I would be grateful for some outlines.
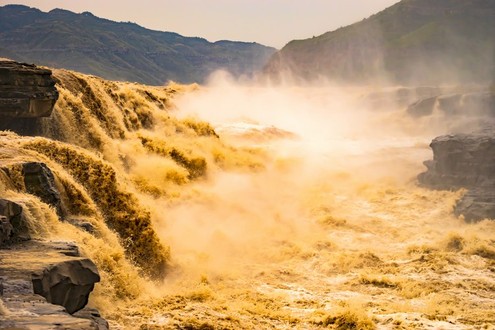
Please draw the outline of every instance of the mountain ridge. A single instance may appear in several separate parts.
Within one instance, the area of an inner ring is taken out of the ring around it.
[[[59,68],[64,68],[101,76],[107,79],[134,81],[149,84],[162,84],[170,80],[183,83],[204,82],[210,73],[219,69],[224,69],[236,76],[251,75],[262,68],[275,49],[255,43],[231,41],[218,41],[213,43],[201,37],[186,37],[174,32],[166,32],[148,29],[132,22],[115,22],[104,18],[100,18],[87,11],[79,14],[63,9],[54,9],[48,12],[44,12],[38,9],[20,5],[8,5],[0,8],[0,56],[9,57],[15,60],[29,61],[48,66]]]
[[[492,36],[495,32],[495,2],[487,0],[403,0],[363,20],[313,38],[291,41],[271,58],[264,70],[273,77],[280,77],[287,74],[303,80],[313,80],[321,78],[347,82],[361,82],[390,81],[396,83],[411,84],[415,83],[478,82],[492,81],[495,74],[495,42]]]

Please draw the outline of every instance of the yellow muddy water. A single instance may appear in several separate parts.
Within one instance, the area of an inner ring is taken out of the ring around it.
[[[20,137],[11,133],[0,133],[0,166],[15,174],[19,161],[34,160],[45,161],[56,175],[69,218],[61,223],[52,209],[33,196],[23,192],[22,182],[0,177],[0,194],[27,207],[31,230],[37,238],[75,241],[97,265],[103,278],[90,298],[90,305],[98,308],[114,329],[469,329],[494,328],[495,314],[495,222],[488,220],[469,225],[454,216],[451,210],[464,191],[433,191],[416,186],[415,176],[426,169],[421,162],[432,157],[428,145],[433,137],[463,126],[463,121],[446,118],[437,113],[423,118],[410,118],[404,107],[391,102],[377,106],[366,97],[377,91],[373,88],[252,86],[239,84],[219,76],[207,86],[181,86],[153,87],[103,80],[66,71],[55,71],[60,96],[51,120],[44,123],[45,138]],[[92,224],[96,229],[93,235],[72,224],[83,220]]]

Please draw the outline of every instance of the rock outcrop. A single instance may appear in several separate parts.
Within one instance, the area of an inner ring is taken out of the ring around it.
[[[479,92],[458,93],[448,94],[438,94],[437,96],[420,99],[408,106],[407,111],[411,116],[420,117],[432,115],[436,109],[437,110],[445,115],[454,116],[464,116],[493,117],[495,114],[495,93],[486,91]]]
[[[0,61],[0,116],[4,117],[23,118],[31,118],[46,117],[50,116],[54,105],[58,97],[58,92],[55,87],[55,82],[51,76],[51,70],[40,68],[33,65],[11,61]]]
[[[469,191],[458,203],[455,208],[456,215],[463,215],[467,221],[475,221],[487,218],[495,220],[495,129],[487,129],[477,133],[440,136],[434,139],[430,145],[433,151],[434,156],[433,160],[426,161],[425,164],[428,170],[418,176],[419,183],[424,186],[435,189],[454,189],[465,188]]]
[[[28,240],[30,237],[25,219],[23,214],[23,210],[22,206],[12,201],[5,199],[0,199],[0,216],[2,224],[2,239],[0,239],[0,246],[8,244],[14,242],[19,241]]]
[[[89,296],[100,277],[95,264],[90,260],[80,256],[78,246],[69,242],[44,242],[31,240],[30,234],[31,226],[27,222],[29,206],[20,200],[0,199],[0,295],[2,306],[13,312],[2,316],[0,320],[0,328],[25,329],[108,329],[108,324],[100,317],[98,312],[92,309],[81,311],[87,305]],[[62,205],[54,174],[45,163],[28,161],[26,162],[11,163],[0,168],[4,184],[12,187],[17,186],[20,191],[37,196],[40,201],[51,206],[61,214]],[[78,312],[74,317],[70,315]]]
[[[0,247],[9,243],[10,240],[13,235],[13,227],[9,220],[4,216],[0,216]]]
[[[69,313],[72,314],[84,308],[88,302],[89,295],[94,288],[94,284],[100,281],[100,277],[95,265],[90,259],[81,259],[79,260],[69,260],[56,264],[44,269],[43,272],[34,274],[32,280],[34,293],[41,295],[46,298],[48,302],[59,305],[64,306]]]
[[[37,196],[44,202],[54,207],[57,211],[58,215],[62,217],[63,215],[60,195],[55,185],[55,178],[51,170],[44,163],[36,162],[27,162],[22,164],[22,173],[24,178],[24,182],[27,192]]]
[[[12,130],[21,134],[33,135],[37,124],[38,118],[50,116],[54,105],[58,98],[58,92],[55,86],[55,81],[51,75],[51,71],[47,69],[37,67],[34,65],[5,60],[0,62],[0,130]]]
[[[6,249],[0,249],[0,281],[4,289],[0,296],[8,313],[0,318],[0,329],[76,329],[91,330],[98,329],[103,330],[108,328],[107,322],[101,318],[96,310],[86,308],[80,311],[76,312],[86,305],[88,296],[95,283],[99,281],[99,275],[93,263],[87,259],[75,256],[74,245],[61,242],[47,242],[31,241],[21,244],[15,244]]]

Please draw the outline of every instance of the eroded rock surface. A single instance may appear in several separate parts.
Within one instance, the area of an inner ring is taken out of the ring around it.
[[[454,189],[465,188],[469,190],[458,203],[455,208],[456,215],[463,215],[467,221],[475,221],[487,218],[495,220],[495,131],[492,127],[476,133],[468,134],[445,135],[435,138],[430,145],[433,151],[434,156],[433,160],[426,161],[425,164],[428,170],[418,176],[419,184],[435,189]]]
[[[4,117],[23,118],[34,118],[50,116],[54,105],[58,97],[58,93],[55,87],[55,82],[51,76],[51,70],[40,68],[33,65],[11,61],[0,61],[0,116]]]
[[[85,258],[69,256],[74,253],[73,245],[59,242],[47,242],[29,241],[22,244],[15,244],[6,249],[0,249],[0,281],[3,286],[3,293],[1,298],[8,312],[0,318],[0,328],[25,329],[107,329],[108,325],[100,318],[97,311],[91,310],[87,312],[82,311],[73,317],[68,313],[83,308],[95,282],[99,281],[99,276],[93,263]],[[39,287],[48,297],[49,303],[45,297],[36,293]]]
[[[0,216],[0,247],[9,243],[11,238],[13,235],[13,227],[9,220],[4,216]]]
[[[22,164],[22,172],[26,189],[28,193],[38,196],[43,202],[52,206],[56,209],[59,216],[63,216],[61,205],[60,195],[55,185],[55,178],[52,172],[46,164],[38,162],[27,162]]]
[[[23,135],[36,135],[39,125],[39,118],[50,116],[59,94],[55,86],[55,81],[51,75],[51,70],[40,68],[34,65],[6,60],[0,60],[0,130],[11,130]]]
[[[94,288],[94,284],[100,281],[100,277],[95,265],[90,259],[80,259],[78,260],[69,260],[55,264],[46,268],[42,272],[34,274],[32,278],[34,293],[44,296],[48,302],[59,305],[64,306],[70,314],[80,310],[86,306],[90,294]]]
[[[0,246],[8,244],[13,242],[26,240],[30,238],[30,237],[23,213],[23,209],[22,206],[10,200],[0,198],[0,219],[2,224],[3,236],[4,239],[0,241]]]

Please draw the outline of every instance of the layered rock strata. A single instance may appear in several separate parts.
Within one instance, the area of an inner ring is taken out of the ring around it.
[[[495,131],[492,127],[479,132],[470,134],[445,135],[435,138],[430,145],[434,155],[433,160],[426,161],[425,164],[428,170],[418,176],[419,183],[424,186],[435,189],[455,190],[465,187],[468,191],[457,204],[454,211],[457,216],[462,215],[468,221],[478,221],[486,218],[495,219]]]
[[[36,134],[35,130],[38,125],[39,118],[50,116],[54,105],[58,98],[58,92],[55,86],[55,81],[51,75],[51,70],[40,68],[34,65],[12,61],[2,60],[0,63],[0,130],[11,130],[21,134],[32,135]]]
[[[21,244],[16,244],[0,250],[0,279],[3,289],[0,295],[5,311],[0,320],[0,328],[5,329],[81,329],[85,330],[108,329],[108,324],[93,312],[79,312],[74,315],[69,315],[81,309],[86,305],[88,297],[93,288],[95,283],[99,281],[99,275],[93,263],[88,259],[73,255],[78,254],[73,245],[62,242],[48,242],[31,241]]]

